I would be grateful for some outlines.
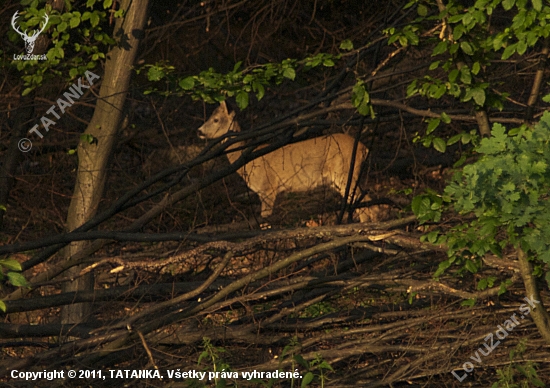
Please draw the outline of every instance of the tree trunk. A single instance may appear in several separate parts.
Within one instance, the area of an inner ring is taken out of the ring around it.
[[[148,9],[148,0],[137,2],[129,0],[122,0],[120,6],[126,10],[125,17],[116,21],[114,33],[118,45],[109,52],[98,100],[94,114],[85,134],[93,136],[93,141],[89,142],[81,139],[77,149],[79,163],[74,192],[69,208],[66,228],[70,231],[80,226],[95,215],[104,192],[108,163],[114,147],[129,84],[139,42],[142,37]],[[75,266],[67,272],[74,280],[64,284],[63,292],[80,291],[91,291],[94,287],[93,273],[77,277],[83,266]],[[63,307],[61,317],[63,323],[79,323],[84,321],[91,315],[91,304],[80,303]],[[69,259],[72,255],[88,246],[89,242],[82,241],[73,243],[66,248],[64,253],[65,259]]]
[[[526,253],[520,248],[517,249],[519,267],[521,275],[523,279],[527,295],[531,309],[530,314],[538,329],[543,339],[550,344],[550,317],[542,301],[541,296],[536,284],[536,279],[533,273],[533,266],[529,261]]]

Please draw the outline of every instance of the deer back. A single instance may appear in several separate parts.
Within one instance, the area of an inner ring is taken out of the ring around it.
[[[292,191],[306,191],[325,184],[332,185],[341,190],[345,189],[348,179],[352,158],[354,142],[353,138],[344,134],[335,134],[327,136],[315,138],[285,146],[253,161],[244,166],[240,172],[250,188],[257,193]],[[357,149],[352,180],[352,184],[356,184],[359,174],[360,166],[366,156],[367,148],[360,142]]]

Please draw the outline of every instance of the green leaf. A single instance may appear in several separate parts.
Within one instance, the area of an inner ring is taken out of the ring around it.
[[[496,51],[500,49],[500,48],[504,46],[503,41],[506,36],[504,33],[500,33],[502,34],[497,34],[494,38],[492,42],[493,49]]]
[[[524,40],[520,40],[517,44],[516,50],[519,55],[522,55],[526,52],[527,48],[527,44]]]
[[[441,138],[437,137],[433,139],[433,145],[436,150],[442,153],[443,153],[446,151],[446,147],[447,145],[445,140]]]
[[[19,262],[13,259],[4,259],[0,260],[0,266],[6,267],[7,269],[17,271],[22,271],[22,268]]]
[[[542,0],[532,0],[533,7],[536,11],[540,12],[542,9]]]
[[[506,282],[502,282],[499,287],[498,296],[499,296],[507,292],[507,289],[510,284],[509,285],[508,281]]]
[[[417,80],[413,80],[408,86],[406,92],[406,97],[409,98],[414,95],[418,92],[417,84]],[[550,99],[550,94],[548,96]]]
[[[363,81],[357,81],[357,83],[353,86],[352,91],[352,105],[355,107],[359,107],[362,103],[366,102],[368,103],[370,99],[365,87]]]
[[[440,61],[435,61],[431,63],[429,67],[429,70],[434,70],[438,68],[439,67]]]
[[[537,43],[539,36],[537,35],[539,34],[534,31],[530,31],[527,35],[527,43],[529,46],[533,46]]]
[[[501,59],[503,60],[507,59],[512,56],[515,52],[516,50],[517,44],[511,44],[507,47],[506,47],[502,55]]]
[[[474,260],[466,260],[465,263],[465,268],[472,273],[477,273],[478,271],[478,267]]]
[[[313,380],[314,376],[312,372],[308,372],[302,379],[301,388],[304,388],[308,386]]]
[[[448,48],[448,44],[447,41],[442,41],[437,44],[432,53],[432,56],[435,56],[446,52]]]
[[[201,361],[204,359],[209,357],[209,355],[208,351],[204,350],[206,351],[201,352],[201,354],[199,356],[198,360],[197,365],[200,365]]]
[[[324,369],[332,371],[334,371],[333,367],[326,361],[324,359],[319,365],[319,369]]]
[[[103,8],[106,9],[111,8],[113,3],[113,0],[104,0],[103,4]]]
[[[460,70],[460,79],[463,83],[468,84],[470,84],[472,79],[471,76],[470,70],[467,66],[463,66]]]
[[[440,116],[442,121],[446,124],[450,124],[451,122],[451,118],[444,112],[442,112]]]
[[[417,12],[419,16],[425,17],[428,13],[428,10],[426,6],[422,4],[419,4],[417,8]]]
[[[465,14],[460,13],[462,14],[457,14],[449,17],[448,21],[453,24],[455,23],[462,22],[463,17],[464,19]]]
[[[461,302],[461,306],[468,307],[473,307],[475,305],[476,301],[476,299],[468,299]]]
[[[164,78],[165,74],[164,70],[161,67],[157,66],[151,66],[149,69],[147,74],[148,80],[153,81],[159,81]]]
[[[462,139],[463,134],[461,133],[458,134],[453,136],[447,140],[447,146],[449,146],[456,143]]]
[[[514,5],[515,4],[515,0],[504,0],[502,3],[503,8],[507,11],[511,9]]]
[[[97,139],[91,134],[87,133],[84,133],[80,135],[80,140],[85,143],[90,144],[91,144],[95,143]]]
[[[183,89],[186,90],[190,90],[194,88],[195,86],[195,80],[193,76],[190,76],[180,80],[178,85]]]
[[[457,53],[459,46],[460,46],[459,43],[452,43],[450,47],[449,48],[449,53],[453,55]]]
[[[69,24],[71,28],[76,28],[80,23],[80,18],[78,17],[73,17],[72,19],[71,17]]]
[[[477,105],[482,106],[483,106],[484,103],[486,98],[485,92],[483,89],[479,88],[473,88],[471,92],[473,98]]]
[[[68,26],[68,24],[64,21],[60,23],[57,27],[57,31],[62,32],[66,30]]]
[[[452,264],[452,261],[450,260],[445,260],[439,264],[438,268],[434,274],[433,277],[435,279],[439,278],[439,276],[445,272]]]
[[[287,78],[291,80],[294,80],[296,76],[296,73],[294,68],[288,67],[284,69],[283,73],[283,77]]]
[[[426,134],[429,134],[433,132],[439,125],[441,121],[442,120],[433,118],[429,120],[428,125],[426,132]]]
[[[477,289],[482,291],[486,289],[488,287],[488,283],[487,279],[483,278],[484,279],[480,279],[479,283],[477,285]]]
[[[448,76],[449,82],[454,83],[458,77],[459,73],[459,71],[458,69],[454,69],[450,71]]]
[[[417,215],[422,213],[429,205],[429,200],[425,199],[421,196],[417,196],[415,197],[414,197],[411,203],[411,208],[414,214]]]
[[[258,101],[262,99],[265,94],[265,89],[263,85],[259,82],[258,81],[254,81],[252,84],[253,89],[256,93],[256,98],[257,96]]]
[[[237,104],[241,110],[243,110],[248,106],[249,102],[249,96],[247,92],[243,91],[239,91],[236,96],[236,100]]]
[[[455,26],[453,32],[453,37],[455,41],[461,40],[460,39],[466,31],[466,29],[463,24],[459,24]]]
[[[25,278],[21,273],[15,272],[8,272],[6,275],[8,279],[11,284],[17,287],[24,287],[29,286],[29,284]]]
[[[90,23],[92,27],[96,27],[99,23],[100,19],[99,15],[95,12],[90,14]]]
[[[433,85],[435,86],[435,90],[432,90],[431,97],[437,99],[441,98],[446,92],[447,90],[446,86],[444,84],[441,84],[437,85]]]
[[[530,377],[530,382],[537,387],[541,387],[542,388],[546,387],[546,383],[545,385],[541,380],[536,377]],[[531,370],[530,373],[527,375],[525,376],[529,376],[533,375],[533,372]]]
[[[301,366],[305,369],[307,369],[309,368],[309,364],[307,362],[301,355],[297,354],[295,355],[293,355],[293,359]]]
[[[467,42],[466,41],[462,41],[460,45],[463,52],[468,55],[473,55],[474,53],[472,46]]]
[[[521,9],[516,15],[513,19],[512,28],[517,30],[522,29],[526,27],[526,21],[527,13],[525,9]]]
[[[471,72],[475,75],[477,75],[479,72],[481,68],[480,63],[478,62],[474,62],[474,64],[472,66]]]
[[[462,20],[462,24],[470,28],[473,27],[473,16],[471,12],[466,12]]]
[[[432,231],[427,234],[427,239],[429,243],[435,244],[439,235],[439,231]]]
[[[333,67],[335,64],[333,60],[329,58],[323,60],[323,65],[326,67]]]
[[[348,39],[345,39],[347,40],[342,41],[339,47],[340,49],[345,50],[353,50],[354,47],[352,41]]]

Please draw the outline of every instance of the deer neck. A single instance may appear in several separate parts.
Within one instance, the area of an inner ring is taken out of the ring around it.
[[[231,151],[238,148],[242,148],[245,144],[245,143],[246,142],[242,141],[241,142],[237,142],[231,145],[227,148],[228,153],[227,155],[228,159],[231,164],[235,162],[241,155],[242,153],[242,149],[237,151]],[[240,133],[241,129],[237,121],[233,121],[229,131],[231,131],[235,133]]]

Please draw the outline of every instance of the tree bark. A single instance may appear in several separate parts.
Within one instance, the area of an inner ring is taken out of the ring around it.
[[[93,137],[92,143],[81,139],[77,149],[79,162],[74,192],[68,212],[66,229],[71,231],[83,224],[95,215],[104,192],[109,160],[115,144],[132,71],[132,66],[136,57],[139,41],[142,37],[148,9],[148,0],[137,1],[123,0],[120,5],[126,12],[124,17],[116,21],[114,34],[119,44],[109,52],[98,100],[91,122],[84,133]],[[62,323],[79,323],[84,321],[91,315],[91,303],[81,303],[64,307],[61,316]],[[63,289],[64,292],[83,291],[91,291],[94,287],[93,273],[76,278],[83,266],[76,266],[68,271],[69,276],[75,276],[74,280],[67,283]],[[73,254],[86,248],[90,243],[83,241],[73,243],[66,248],[64,254],[66,260],[70,259]]]
[[[531,309],[531,316],[537,327],[543,339],[548,343],[550,343],[550,317],[541,299],[541,296],[536,284],[536,280],[533,274],[533,269],[532,265],[528,260],[527,254],[519,247],[517,250],[520,273],[523,279],[528,299],[535,302],[535,307]]]
[[[544,74],[546,70],[546,65],[549,55],[549,40],[547,37],[544,41],[543,47],[539,56],[538,61],[539,61],[537,70],[534,78],[533,83],[527,104],[526,114],[525,117],[526,121],[531,122],[533,119],[534,109],[539,97],[542,83],[544,82]]]

